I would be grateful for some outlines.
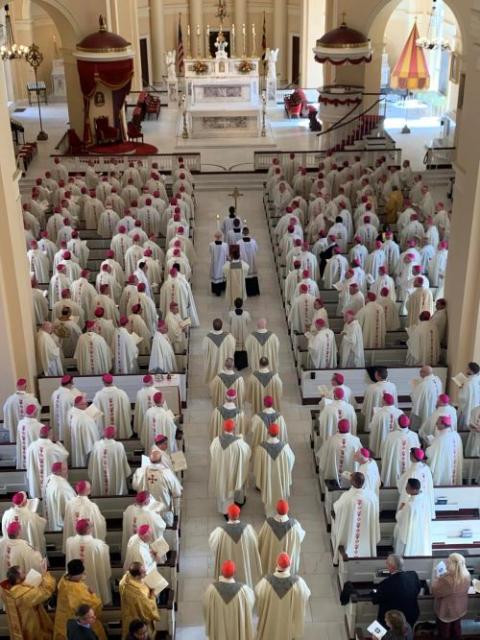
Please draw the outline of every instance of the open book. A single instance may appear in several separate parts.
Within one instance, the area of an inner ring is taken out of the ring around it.
[[[42,574],[37,571],[34,569],[30,569],[25,578],[24,584],[25,584],[32,587],[37,587],[41,584],[42,580]]]
[[[468,381],[468,378],[462,371],[455,376],[450,379],[460,388]]]
[[[136,345],[143,341],[144,340],[143,337],[142,337],[137,334],[133,332],[130,334],[134,341]]]
[[[93,419],[95,420],[103,415],[103,413],[99,410],[97,406],[93,404],[91,404],[85,411],[85,413]]]
[[[188,468],[187,462],[183,451],[177,451],[170,454],[172,462],[174,471],[177,472],[185,470]]]
[[[144,582],[149,588],[153,590],[156,596],[164,590],[168,586],[168,582],[163,577],[157,570],[154,566],[147,574],[144,579]]]
[[[166,555],[170,548],[168,544],[162,536],[154,541],[150,545],[150,549],[156,553],[158,557],[162,557]]]

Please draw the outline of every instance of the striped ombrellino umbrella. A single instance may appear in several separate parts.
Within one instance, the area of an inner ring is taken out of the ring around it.
[[[391,75],[390,86],[394,89],[405,89],[411,91],[428,89],[430,82],[430,76],[427,65],[424,50],[416,44],[419,37],[416,21],[404,46],[399,59],[394,68]]]

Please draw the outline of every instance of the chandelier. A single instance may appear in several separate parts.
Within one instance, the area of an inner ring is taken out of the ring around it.
[[[445,39],[437,37],[439,31],[440,21],[439,16],[436,10],[437,10],[436,0],[433,0],[432,10],[430,14],[429,23],[426,37],[421,37],[416,40],[416,45],[421,48],[427,50],[440,50],[444,51],[451,50],[451,45],[449,41]]]
[[[5,26],[4,30],[5,36],[4,44],[0,48],[0,55],[2,60],[8,60],[25,58],[29,50],[29,47],[24,45],[17,45],[14,38],[12,24],[8,4],[6,4],[4,8],[5,12]]]

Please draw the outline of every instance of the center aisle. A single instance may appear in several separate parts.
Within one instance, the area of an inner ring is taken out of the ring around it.
[[[202,327],[192,331],[190,344],[188,408],[185,413],[184,428],[189,468],[185,475],[182,514],[181,553],[177,623],[177,640],[197,640],[205,638],[203,622],[202,601],[205,589],[212,580],[214,563],[208,547],[208,537],[211,531],[224,521],[216,511],[216,500],[208,494],[209,448],[208,425],[212,408],[208,390],[204,382],[202,342],[215,317],[225,319],[229,310],[224,299],[210,295],[208,245],[216,228],[216,214],[224,215],[232,201],[227,195],[236,185],[226,176],[221,190],[202,190],[202,179],[197,181],[196,196],[197,202],[195,244],[198,259],[194,268],[193,289]],[[292,494],[289,500],[291,515],[299,520],[306,532],[302,550],[301,573],[313,594],[306,620],[305,639],[343,640],[346,635],[329,545],[309,443],[310,410],[301,406],[299,392],[262,201],[262,189],[242,189],[244,196],[239,201],[239,214],[242,219],[246,218],[251,234],[259,244],[258,267],[261,296],[248,299],[245,305],[254,323],[261,317],[268,318],[268,328],[277,334],[281,344],[279,373],[283,382],[284,393],[282,412],[286,421],[290,443],[295,455]],[[264,520],[264,510],[258,493],[250,482],[245,506],[242,510],[241,519],[252,524],[258,532]],[[250,418],[250,408],[247,403],[246,412]]]

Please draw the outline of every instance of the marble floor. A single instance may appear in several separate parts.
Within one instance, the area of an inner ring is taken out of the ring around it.
[[[309,131],[306,119],[287,119],[282,105],[269,109],[269,135],[270,147],[262,147],[258,144],[238,146],[233,139],[232,144],[207,148],[192,144],[190,151],[201,152],[203,171],[225,171],[252,170],[254,151],[259,149],[288,151],[293,150],[314,150],[319,148],[319,139],[316,134]],[[146,142],[157,146],[160,153],[186,151],[190,149],[178,136],[178,112],[175,104],[162,108],[159,120],[147,120],[142,123]],[[42,106],[42,115],[45,129],[49,135],[49,141],[39,143],[39,155],[32,164],[30,173],[44,168],[48,163],[48,156],[53,153],[59,153],[55,149],[68,127],[68,113],[65,103],[55,102]],[[416,128],[412,127],[412,133],[407,136],[401,134],[401,127],[394,120],[389,132],[403,151],[403,158],[411,159],[414,170],[419,171],[423,169],[422,161],[425,154],[425,146],[435,136],[439,135],[439,128],[433,125]],[[35,140],[39,130],[37,106],[25,104],[25,111],[19,113],[11,112],[11,116],[21,122],[25,127],[25,137],[27,141]]]
[[[190,351],[189,400],[185,418],[185,434],[189,467],[185,475],[183,511],[181,562],[179,578],[179,595],[177,640],[204,639],[201,602],[204,589],[213,578],[213,560],[208,547],[208,534],[224,520],[216,512],[216,501],[208,492],[208,423],[212,408],[207,389],[203,382],[202,340],[215,317],[225,317],[228,311],[224,298],[212,297],[209,288],[208,244],[216,227],[216,211],[225,211],[230,203],[227,194],[234,184],[225,179],[225,189],[212,191],[202,188],[201,177],[196,190],[198,205],[197,221],[195,229],[195,246],[198,253],[198,262],[194,270],[193,287],[201,319],[201,328],[193,331]],[[280,372],[284,386],[284,402],[282,408],[287,424],[290,443],[296,456],[292,494],[290,500],[291,514],[300,521],[306,531],[302,552],[301,572],[313,593],[307,614],[305,639],[342,640],[345,636],[342,609],[339,604],[336,580],[317,487],[308,437],[310,414],[308,409],[301,406],[299,393],[263,207],[261,189],[253,187],[249,190],[243,189],[244,195],[239,204],[239,214],[247,219],[248,225],[260,246],[259,265],[261,296],[247,300],[246,306],[254,320],[267,316],[270,329],[276,332],[281,341]],[[258,530],[264,519],[263,506],[256,491],[251,488],[241,516]]]

